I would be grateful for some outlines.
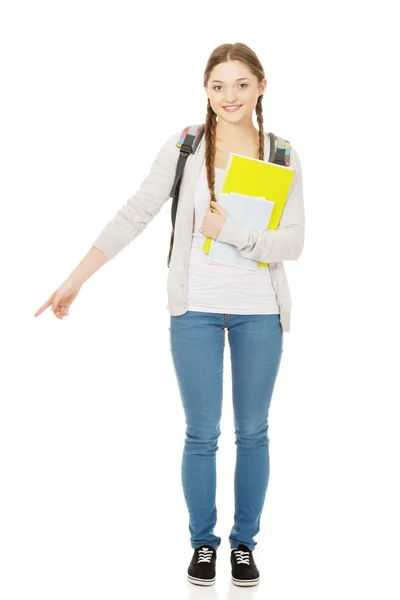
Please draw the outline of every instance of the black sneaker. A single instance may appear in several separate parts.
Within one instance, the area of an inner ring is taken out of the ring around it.
[[[231,565],[232,581],[235,585],[242,586],[251,586],[259,584],[259,571],[255,563],[252,551],[245,545],[240,543],[237,548],[231,549]]]
[[[204,545],[194,549],[194,553],[187,571],[188,575],[187,576],[189,581],[194,584],[201,585],[212,585],[215,583],[216,563],[216,551],[211,545]]]

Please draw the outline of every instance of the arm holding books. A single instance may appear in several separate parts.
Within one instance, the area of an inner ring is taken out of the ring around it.
[[[217,240],[236,246],[244,257],[267,263],[274,263],[286,260],[297,260],[301,255],[304,244],[305,219],[303,193],[302,171],[299,156],[292,146],[291,151],[291,165],[295,171],[286,202],[281,217],[278,229],[259,229],[239,226],[229,214],[221,230]]]

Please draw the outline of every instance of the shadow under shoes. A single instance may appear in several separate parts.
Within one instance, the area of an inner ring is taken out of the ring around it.
[[[238,548],[231,549],[231,567],[232,581],[235,585],[242,586],[251,586],[259,584],[259,571],[254,560],[252,551],[244,544],[239,543]]]
[[[190,564],[187,571],[187,576],[189,581],[194,584],[201,585],[212,585],[215,583],[216,565],[216,551],[211,545],[203,545],[198,548],[195,548]]]

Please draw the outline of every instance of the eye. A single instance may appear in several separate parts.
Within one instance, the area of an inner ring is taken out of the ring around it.
[[[222,87],[218,85],[214,86],[213,85],[213,89],[216,90],[217,87]],[[243,85],[247,87],[248,87],[248,84],[244,83],[238,85]]]

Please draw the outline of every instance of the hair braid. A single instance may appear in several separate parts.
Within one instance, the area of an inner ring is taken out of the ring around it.
[[[257,120],[259,128],[259,160],[264,160],[264,140],[265,142],[263,123],[262,97],[261,94],[258,98],[255,109],[256,111]]]
[[[215,172],[214,168],[215,158],[215,148],[216,134],[217,114],[213,111],[209,98],[208,100],[204,134],[206,143],[205,152],[205,161],[208,185],[212,201],[217,201],[215,194]]]

